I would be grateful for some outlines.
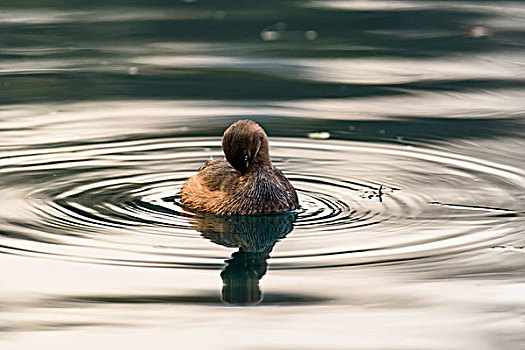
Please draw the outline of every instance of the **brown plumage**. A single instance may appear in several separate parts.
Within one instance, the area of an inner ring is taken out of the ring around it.
[[[267,136],[263,129],[253,121],[242,120],[233,124],[225,131],[222,141],[222,147],[226,158],[209,161],[200,168],[197,173],[187,180],[180,192],[182,203],[197,211],[203,211],[221,215],[252,215],[287,211],[297,209],[299,204],[296,192],[283,173],[271,164]]]

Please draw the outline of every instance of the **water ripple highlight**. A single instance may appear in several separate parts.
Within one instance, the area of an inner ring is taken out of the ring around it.
[[[520,169],[473,157],[413,147],[343,141],[318,141],[284,138],[272,140],[273,161],[287,174],[298,191],[301,205],[294,218],[253,219],[250,223],[197,215],[181,205],[177,193],[187,177],[209,158],[221,156],[220,141],[215,138],[161,138],[163,139],[114,142],[24,150],[3,151],[0,156],[2,184],[0,194],[13,205],[0,211],[0,228],[5,239],[0,249],[2,253],[103,264],[147,267],[220,268],[231,244],[223,243],[233,239],[248,240],[244,249],[269,250],[279,240],[272,254],[271,267],[278,269],[316,268],[365,264],[391,263],[457,254],[475,249],[505,244],[517,230],[507,217],[493,214],[493,208],[511,211],[519,210],[520,197],[525,185],[525,177]],[[384,188],[392,189],[379,197],[363,195]],[[478,203],[488,202],[493,206],[479,208]]]

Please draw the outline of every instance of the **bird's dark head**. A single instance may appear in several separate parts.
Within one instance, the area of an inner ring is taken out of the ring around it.
[[[271,164],[268,149],[268,139],[266,134],[262,128],[255,122],[248,120],[240,120],[230,126],[224,133],[222,141],[222,147],[226,158],[230,165],[242,174],[246,172],[255,164]]]

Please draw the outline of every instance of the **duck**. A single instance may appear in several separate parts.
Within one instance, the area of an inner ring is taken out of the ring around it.
[[[225,158],[210,160],[198,169],[196,174],[187,179],[179,193],[182,204],[197,212],[207,212],[219,215],[260,215],[292,211],[299,208],[299,202],[297,192],[287,178],[277,167],[273,166],[270,159],[268,138],[262,127],[254,121],[248,120],[239,120],[227,128],[222,138],[222,147]]]

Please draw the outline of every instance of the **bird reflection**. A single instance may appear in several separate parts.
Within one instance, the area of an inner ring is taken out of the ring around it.
[[[233,304],[242,304],[246,305],[260,303],[263,298],[259,285],[259,281],[266,273],[268,265],[267,260],[271,251],[278,240],[282,239],[292,230],[297,214],[294,212],[271,215],[255,216],[218,216],[210,214],[198,214],[195,227],[204,237],[217,244],[228,247],[239,247],[238,251],[233,254],[220,274],[223,281],[222,296],[223,302]]]

